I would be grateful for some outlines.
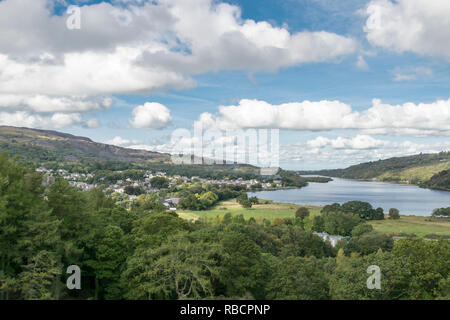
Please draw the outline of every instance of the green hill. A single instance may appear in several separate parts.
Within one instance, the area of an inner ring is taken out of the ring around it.
[[[390,181],[414,184],[430,188],[445,189],[449,189],[449,175],[446,170],[450,170],[450,152],[441,152],[434,154],[424,154],[402,157],[398,157],[359,164],[342,169],[301,172],[303,174],[318,174],[327,176],[354,179],[385,181]]]

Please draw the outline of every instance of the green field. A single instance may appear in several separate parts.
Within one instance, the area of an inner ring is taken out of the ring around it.
[[[254,218],[258,221],[265,219],[272,221],[277,218],[293,218],[297,209],[302,206],[288,203],[275,203],[270,201],[262,200],[260,204],[255,205],[250,209],[243,208],[234,200],[219,203],[214,209],[203,211],[177,211],[178,215],[182,218],[189,220],[195,220],[203,218],[210,218],[221,217],[228,213],[234,216],[242,214],[245,219]],[[444,235],[450,236],[450,220],[443,220],[433,219],[429,217],[411,216],[403,216],[398,220],[391,220],[386,216],[386,220],[374,221],[368,222],[373,226],[375,230],[391,234],[402,234],[400,233],[413,234],[422,237],[429,234]],[[310,210],[310,217],[320,214],[321,207],[307,206]],[[311,224],[311,219],[306,219],[308,220],[305,226],[307,229]]]
[[[275,203],[263,200],[264,204],[259,204],[253,205],[251,209],[242,208],[235,200],[221,202],[213,209],[205,211],[177,211],[180,217],[190,220],[196,220],[200,218],[213,218],[217,216],[221,217],[228,213],[232,214],[233,216],[242,214],[246,220],[252,217],[256,219],[266,219],[272,221],[277,218],[293,218],[297,209],[302,206],[299,205],[286,203]],[[320,213],[321,207],[305,206],[309,208],[312,216]]]
[[[379,221],[371,221],[370,223],[377,231],[394,234],[399,233],[415,234],[418,236],[422,237],[429,234],[446,235],[450,235],[450,220],[433,219],[429,217],[411,216],[401,216],[401,219],[397,220],[393,220],[387,219]]]

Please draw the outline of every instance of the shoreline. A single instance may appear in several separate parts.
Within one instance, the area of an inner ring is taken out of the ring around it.
[[[321,186],[317,184],[311,184],[310,188],[300,191],[269,193],[261,194],[265,191],[279,191],[275,190],[247,191],[248,196],[255,196],[261,199],[277,202],[304,205],[322,206],[334,203],[344,203],[348,201],[361,201],[370,203],[374,208],[382,207],[386,213],[390,208],[398,208],[405,215],[412,216],[431,217],[433,210],[438,208],[447,207],[447,199],[449,195],[442,190],[430,188],[422,188],[419,186],[411,184],[402,184],[385,181],[378,181],[359,179],[335,178],[335,185],[327,186]],[[409,191],[416,195],[412,198],[407,196],[405,193]],[[285,190],[300,189],[296,188],[290,188]],[[423,196],[423,201],[417,201]],[[404,188],[405,187],[413,188],[411,190]],[[372,184],[369,182],[377,182],[377,184]],[[417,202],[417,206],[413,204]]]
[[[416,186],[420,188],[425,189],[443,191],[450,192],[450,189],[440,188],[435,188],[427,186],[421,184],[409,183],[408,181],[388,180],[380,180],[375,178],[369,179],[348,178],[335,176],[328,176],[331,178],[335,178],[347,180],[361,181],[366,182],[383,182],[397,185],[412,186]]]

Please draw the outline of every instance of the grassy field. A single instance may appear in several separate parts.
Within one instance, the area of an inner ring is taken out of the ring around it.
[[[251,209],[242,208],[235,200],[230,200],[218,204],[215,208],[205,211],[177,211],[180,217],[189,220],[196,220],[202,218],[210,218],[221,217],[228,213],[235,215],[242,214],[245,219],[254,218],[258,221],[265,219],[272,221],[277,218],[291,218],[295,216],[295,212],[301,205],[285,203],[276,203],[269,201],[262,200],[261,204],[254,205]],[[446,235],[450,235],[450,220],[436,220],[429,217],[411,216],[403,216],[398,220],[389,220],[386,215],[386,220],[374,221],[368,222],[378,231],[393,234],[401,234],[399,233],[414,234],[421,237],[429,234]],[[321,207],[305,206],[310,209],[310,217],[320,214]],[[308,218],[305,227],[309,228],[312,220]]]
[[[180,217],[190,220],[196,220],[200,218],[213,218],[217,216],[221,217],[227,213],[234,215],[242,214],[246,220],[252,217],[256,219],[266,219],[272,221],[277,218],[293,218],[297,209],[302,206],[299,205],[286,203],[274,203],[269,201],[265,201],[261,204],[253,205],[251,209],[242,208],[235,200],[231,200],[222,202],[213,209],[205,211],[177,211]],[[311,217],[312,216],[320,213],[320,207],[307,206],[310,210]]]
[[[374,221],[368,222],[373,226],[375,230],[382,232],[389,233],[400,233],[415,234],[418,236],[422,237],[429,234],[450,235],[450,220],[443,220],[433,219],[429,217],[411,216],[401,216],[400,220],[393,220],[387,219],[378,221]]]

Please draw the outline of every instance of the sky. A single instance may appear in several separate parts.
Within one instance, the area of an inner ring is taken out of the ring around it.
[[[354,164],[397,156],[450,150],[450,1],[446,0],[258,0],[157,0],[70,1],[60,0],[0,0],[0,124],[56,130],[90,138],[95,141],[126,147],[173,153],[181,146],[190,151],[197,141],[195,127],[220,133],[211,140],[204,139],[210,150],[232,137],[258,132],[260,140],[266,129],[277,130],[279,164],[282,168],[304,170],[347,167]],[[256,150],[264,149],[258,139]]]

